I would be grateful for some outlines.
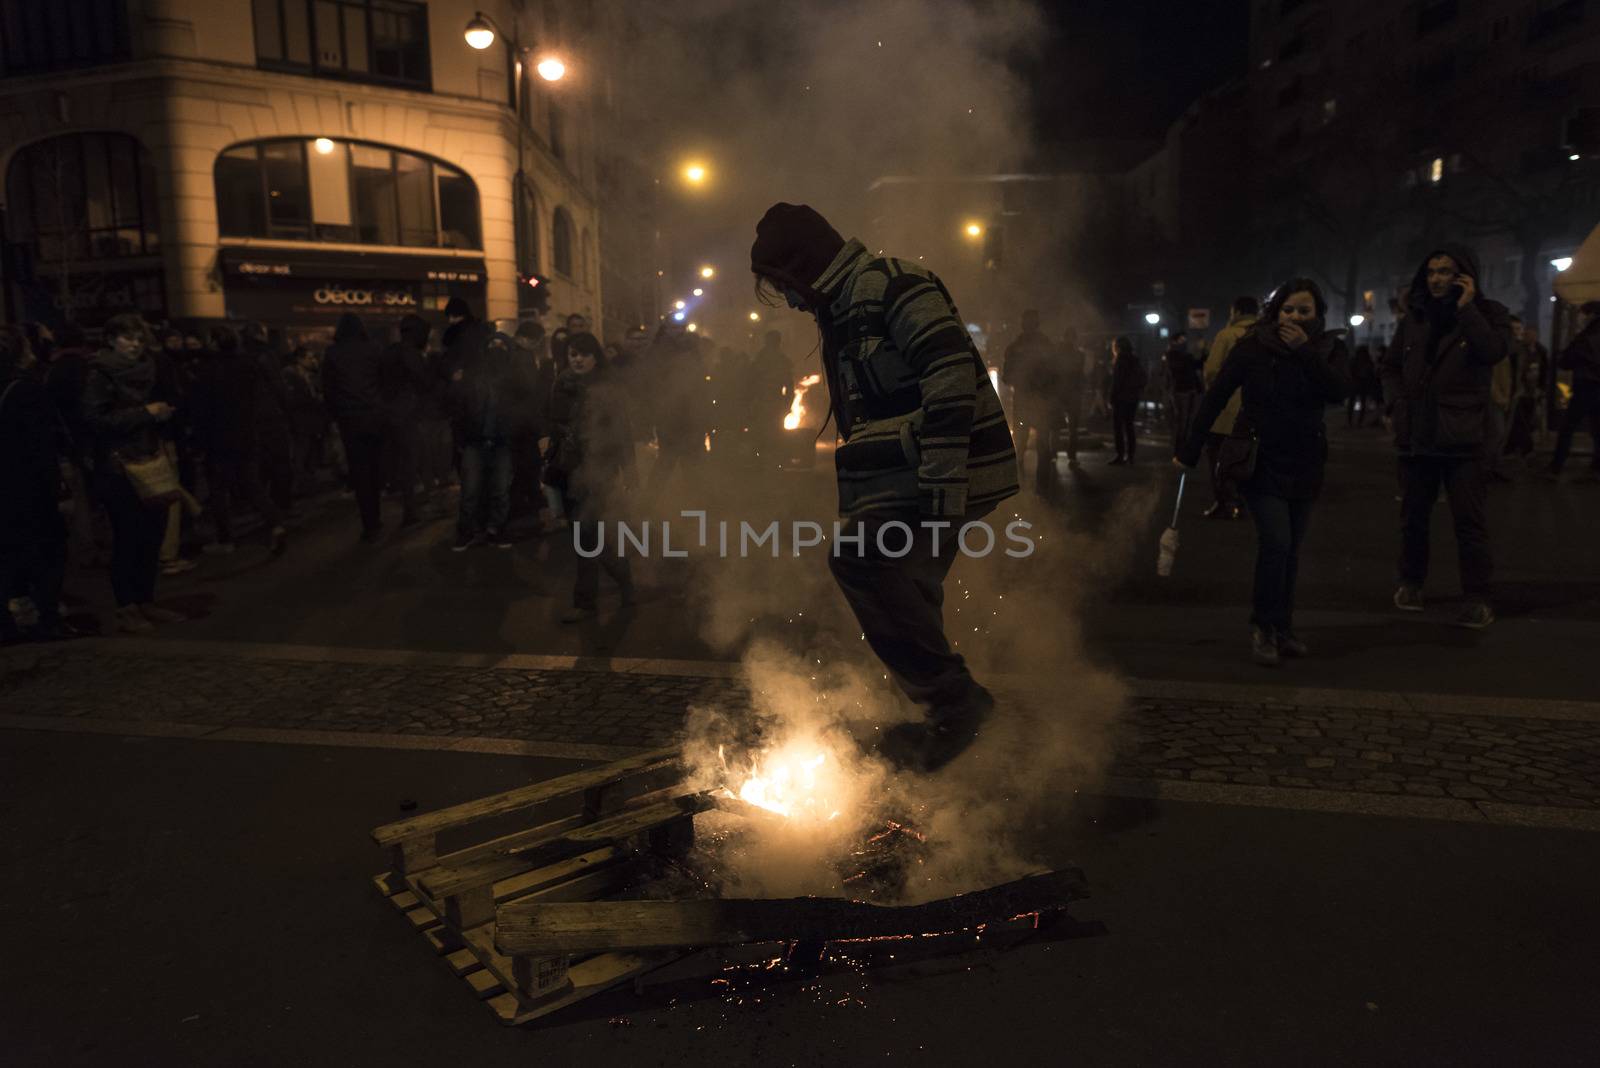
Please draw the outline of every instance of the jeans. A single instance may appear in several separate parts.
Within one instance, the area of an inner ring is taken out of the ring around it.
[[[906,520],[916,536],[910,552],[897,559],[884,555],[877,546],[877,520],[858,518],[850,521],[846,537],[864,536],[864,553],[857,557],[855,543],[840,540],[829,560],[830,570],[854,612],[869,645],[911,700],[932,708],[934,715],[968,704],[983,691],[946,638],[942,619],[943,584],[958,551],[956,538],[959,525],[939,532],[938,555],[933,554],[933,532],[921,527],[914,518]],[[883,542],[896,552],[905,542],[905,533],[897,527],[886,532]]]
[[[1309,523],[1313,502],[1308,499],[1291,500],[1271,494],[1247,491],[1245,496],[1257,530],[1258,543],[1254,574],[1252,624],[1277,634],[1291,633],[1297,579],[1299,551]]]
[[[504,440],[463,441],[460,468],[461,485],[457,532],[460,538],[469,539],[481,531],[496,532],[502,531],[509,516],[513,461],[511,444]]]
[[[356,499],[364,534],[375,534],[381,527],[382,456],[383,438],[382,431],[341,423],[340,432],[346,455],[350,488]]]
[[[207,457],[207,476],[210,489],[209,502],[219,543],[233,542],[231,507],[234,496],[242,497],[246,503],[257,511],[268,531],[282,525],[282,516],[276,503],[264,488],[258,476],[258,461],[252,455],[216,453]]]
[[[580,499],[565,494],[561,499],[572,530],[575,548],[580,546],[586,551],[577,553],[573,606],[580,609],[593,609],[597,602],[600,571],[604,570],[620,588],[625,601],[633,596],[631,563],[627,556],[619,554],[620,544],[616,522],[605,519],[595,497]]]
[[[1117,456],[1133,460],[1136,442],[1135,421],[1139,405],[1139,401],[1113,401],[1112,406],[1113,429]]]
[[[1561,471],[1570,453],[1573,439],[1580,423],[1587,421],[1594,451],[1591,460],[1591,468],[1600,472],[1600,381],[1581,380],[1573,383],[1573,391],[1561,423],[1550,470],[1557,473]]]
[[[1202,397],[1201,392],[1191,391],[1180,391],[1174,393],[1172,400],[1172,410],[1173,450],[1176,454],[1187,440]]]
[[[118,474],[106,473],[99,482],[99,494],[109,516],[113,533],[112,556],[110,568],[113,590],[118,607],[148,603],[153,600],[159,564],[159,553],[165,530],[167,510],[143,503],[127,479]]]
[[[1475,457],[1402,457],[1400,462],[1402,489],[1402,547],[1398,570],[1401,583],[1422,588],[1428,572],[1430,544],[1429,526],[1435,501],[1442,486],[1447,494],[1454,522],[1463,593],[1470,598],[1488,600],[1492,575],[1492,561],[1486,512],[1487,496],[1481,460]]]

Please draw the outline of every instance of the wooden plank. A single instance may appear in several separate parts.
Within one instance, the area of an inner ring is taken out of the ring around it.
[[[677,958],[677,953],[640,954],[636,953],[606,953],[571,966],[566,974],[571,986],[556,995],[531,1003],[520,1001],[510,992],[490,999],[490,1005],[501,1022],[510,1025],[519,1025],[550,1014],[649,972]]]
[[[498,909],[495,944],[503,955],[559,955],[592,952],[732,945],[752,942],[839,939],[923,934],[958,930],[1044,908],[1059,907],[1086,895],[1082,874],[1073,868],[1029,877],[996,887],[913,906],[887,907],[840,899],[819,898],[668,901],[606,901],[585,903],[512,902]]]
[[[444,921],[460,931],[492,920],[496,904],[580,875],[623,859],[624,853],[615,847],[605,847],[558,861],[489,885],[471,888],[458,894],[447,895],[442,900]]]
[[[478,998],[485,999],[493,997],[504,992],[504,988],[497,977],[487,970],[480,968],[474,971],[466,973],[463,977],[471,987]]]
[[[391,845],[410,839],[430,837],[444,831],[461,827],[489,817],[513,812],[565,796],[608,785],[629,777],[663,769],[675,763],[680,755],[677,747],[664,747],[590,769],[456,805],[378,827],[372,831],[373,840],[381,845]]]
[[[661,824],[706,810],[712,803],[706,794],[686,794],[659,803],[628,808],[594,822],[571,828],[545,839],[528,843],[528,848],[544,851],[535,857],[512,856],[489,859],[457,867],[441,867],[420,876],[420,885],[429,896],[441,900],[526,873],[564,848],[619,843]]]
[[[422,930],[439,924],[439,919],[432,909],[424,907],[419,907],[406,912],[406,917],[415,929]]]
[[[464,947],[446,955],[446,960],[456,975],[460,976],[483,967],[471,949]]]
[[[403,876],[398,873],[392,871],[373,876],[373,881],[378,890],[387,898],[391,898],[395,895],[404,892],[409,889],[404,880]]]
[[[458,933],[445,926],[441,925],[425,930],[422,934],[436,954],[447,955],[457,952],[465,947]]]

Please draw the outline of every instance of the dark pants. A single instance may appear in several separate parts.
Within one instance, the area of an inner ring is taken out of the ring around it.
[[[538,450],[537,435],[524,435],[512,438],[512,480],[510,494],[513,511],[520,515],[531,512],[537,512],[543,504],[541,489],[542,461]]]
[[[1600,472],[1600,382],[1584,380],[1574,382],[1572,395],[1563,416],[1551,465],[1551,471],[1560,473],[1571,451],[1573,437],[1581,424],[1587,422],[1594,451],[1591,460],[1591,468]]]
[[[461,486],[457,530],[460,538],[471,538],[481,531],[496,533],[503,530],[509,516],[513,461],[510,443],[504,440],[468,441],[463,440],[460,467]]]
[[[956,539],[959,526],[939,531],[938,555],[933,554],[932,533],[908,519],[916,538],[910,552],[897,560],[884,555],[877,545],[878,522],[858,519],[851,522],[846,535],[864,534],[864,554],[857,557],[855,544],[841,540],[828,560],[834,577],[852,609],[870,646],[910,699],[930,708],[934,718],[969,704],[983,691],[946,638],[942,620],[943,583],[959,550]],[[905,532],[895,527],[885,533],[885,544],[895,552],[905,543]]]
[[[1228,509],[1237,506],[1240,500],[1240,490],[1236,483],[1222,474],[1218,461],[1223,442],[1227,440],[1227,435],[1215,432],[1207,432],[1206,453],[1214,504]]]
[[[11,638],[17,630],[5,602],[14,597],[28,596],[37,609],[39,630],[52,631],[59,622],[59,606],[65,575],[67,555],[66,527],[58,522],[59,532],[10,547],[0,547],[0,632]]]
[[[1513,406],[1511,425],[1505,445],[1505,453],[1526,458],[1535,451],[1534,433],[1538,416],[1538,402],[1533,396],[1518,397]]]
[[[1036,455],[1035,486],[1041,493],[1047,491],[1053,483],[1055,470],[1056,440],[1063,414],[1059,408],[1036,408],[1027,413],[1026,420],[1033,430],[1033,449]]]
[[[1245,497],[1256,526],[1258,542],[1254,573],[1251,623],[1278,634],[1291,632],[1297,579],[1299,551],[1309,523],[1313,502],[1308,499],[1291,500],[1279,496],[1245,490]]]
[[[1136,441],[1135,422],[1139,401],[1113,401],[1112,406],[1113,428],[1116,452],[1117,456],[1131,460],[1134,456]]]
[[[381,504],[383,437],[381,430],[341,424],[340,432],[345,451],[349,474],[349,486],[356,499],[364,534],[375,534],[381,526]]]
[[[421,476],[423,442],[418,426],[413,422],[391,424],[385,432],[383,449],[391,467],[391,479],[401,498],[403,522],[412,522],[418,518],[417,484]]]
[[[1471,598],[1488,600],[1492,575],[1492,563],[1486,509],[1487,495],[1480,458],[1476,457],[1402,457],[1400,462],[1402,489],[1402,547],[1399,564],[1400,582],[1422,588],[1428,572],[1430,544],[1428,528],[1441,485],[1448,496],[1457,542],[1463,593]]]
[[[167,509],[152,507],[141,502],[131,484],[121,475],[108,475],[99,482],[99,495],[107,511],[112,528],[111,582],[118,607],[148,603],[153,600],[159,564],[159,555],[166,525]]]
[[[292,440],[287,427],[275,427],[261,431],[259,446],[259,470],[262,484],[279,512],[286,512],[292,507],[294,482],[294,457]]]
[[[1173,394],[1171,412],[1173,436],[1173,451],[1177,454],[1188,437],[1203,394],[1196,391],[1180,391]]]
[[[294,489],[296,494],[303,497],[307,495],[314,486],[322,461],[324,439],[321,433],[313,431],[298,431],[294,437],[292,451],[294,462]]]
[[[210,490],[209,503],[219,543],[233,542],[232,503],[235,496],[239,497],[258,512],[266,528],[270,530],[281,525],[283,519],[277,504],[264,488],[258,475],[259,462],[253,455],[241,454],[214,453],[207,457],[207,477]]]
[[[575,545],[581,544],[589,551],[602,544],[602,551],[597,555],[577,554],[573,606],[582,609],[593,609],[597,603],[599,576],[602,570],[614,580],[626,597],[632,594],[633,584],[630,560],[624,555],[619,555],[616,524],[603,520],[600,510],[590,501],[564,496],[563,503],[572,527]],[[610,536],[602,540],[602,524],[610,529]]]

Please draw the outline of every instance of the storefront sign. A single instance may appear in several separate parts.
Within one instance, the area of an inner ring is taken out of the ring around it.
[[[368,328],[380,334],[407,314],[418,314],[438,320],[450,297],[460,295],[481,311],[484,302],[486,273],[481,259],[309,249],[224,249],[221,258],[227,314],[232,319],[255,319],[291,330],[313,331],[331,328],[342,314],[353,312],[367,321]]]

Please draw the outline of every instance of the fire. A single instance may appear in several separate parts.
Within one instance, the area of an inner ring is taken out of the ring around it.
[[[810,374],[802,378],[797,384],[794,390],[790,410],[784,419],[783,424],[785,430],[794,430],[800,427],[806,411],[803,401],[804,397],[810,388],[820,383],[822,377],[818,374]]]
[[[819,749],[800,743],[754,756],[736,789],[732,782],[722,788],[725,796],[737,799],[790,819],[797,818],[824,822],[836,819],[841,813],[829,798],[837,784],[831,767],[824,771],[828,756]],[[734,769],[729,768],[723,747],[718,748],[718,757],[730,779],[735,777]]]

